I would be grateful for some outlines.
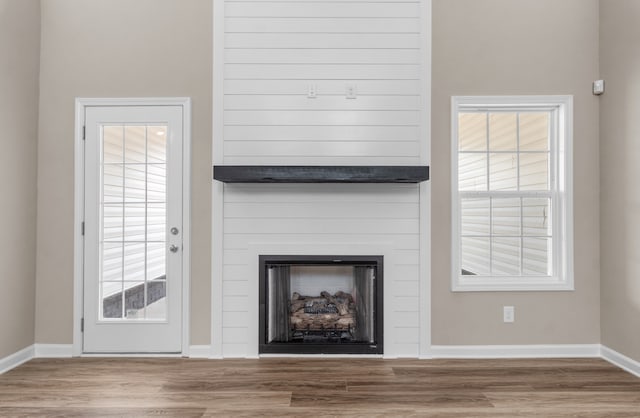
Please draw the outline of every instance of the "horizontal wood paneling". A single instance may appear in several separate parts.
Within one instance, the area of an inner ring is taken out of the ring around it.
[[[278,79],[285,80],[306,80],[313,79],[330,80],[334,79],[339,80],[395,79],[402,80],[415,80],[419,78],[420,74],[419,66],[415,64],[323,64],[316,63],[312,64],[266,64],[262,63],[253,65],[247,64],[225,64],[225,79],[230,80],[238,79],[274,80]]]
[[[394,279],[397,281],[412,281],[419,282],[419,264],[415,265],[411,264],[405,264],[403,265],[396,265],[395,270],[395,275]],[[398,238],[394,236],[396,248],[402,247]],[[413,248],[417,248],[417,245]]]
[[[357,33],[374,30],[379,33],[416,33],[420,32],[419,19],[415,18],[378,18],[374,20],[360,17],[335,19],[311,17],[291,19],[279,17],[255,18],[251,19],[230,17],[225,20],[225,32],[230,33],[301,33]]]
[[[223,339],[225,342],[234,344],[245,343],[245,345],[248,341],[248,334],[247,327],[223,327]]]
[[[397,203],[393,202],[372,204],[361,202],[353,202],[348,205],[320,205],[304,202],[282,202],[260,203],[225,203],[224,208],[226,219],[251,217],[259,212],[261,218],[282,218],[289,219],[298,217],[305,219],[334,218],[374,219],[389,218],[419,219],[418,206],[414,203]]]
[[[241,317],[250,321],[249,293],[256,290],[258,271],[251,271],[256,262],[250,259],[252,245],[282,245],[297,246],[304,242],[318,245],[342,245],[348,243],[388,243],[393,249],[392,259],[386,261],[385,291],[391,294],[391,305],[385,307],[385,315],[390,315],[392,327],[412,327],[418,336],[419,250],[419,187],[415,185],[333,185],[225,185],[224,224],[223,310],[225,317],[241,312]],[[230,328],[224,343],[242,344],[241,326],[250,327],[235,318],[223,321],[224,329]],[[417,342],[404,335],[401,342],[403,350],[417,351]],[[239,295],[246,289],[247,298]],[[395,335],[395,330],[388,330],[389,335]],[[396,312],[400,316],[394,319]],[[407,347],[413,343],[413,349]]]
[[[249,320],[247,312],[232,312],[234,313],[223,314],[223,326],[229,328],[236,328],[246,326]]]
[[[239,249],[244,248],[246,242],[257,242],[263,237],[259,234],[236,234],[225,237],[224,246],[225,249]],[[315,242],[319,237],[315,234],[280,234],[273,236],[269,240],[274,244],[280,244],[297,241],[300,242]],[[417,235],[394,235],[394,246],[398,249],[410,249],[417,248],[419,244],[419,239]],[[396,271],[397,280],[418,280],[416,266],[397,266]],[[322,234],[322,240],[326,242],[339,242],[345,240],[349,234],[340,233],[338,234]],[[245,272],[240,273],[234,269],[227,269],[225,266],[224,276],[227,278],[240,277]],[[388,238],[385,234],[372,234],[368,236],[371,242],[381,242]]]
[[[417,295],[419,292],[419,283],[416,281],[398,281],[394,280],[393,287],[390,289],[386,289],[391,291],[394,296]]]
[[[248,281],[241,281],[225,281],[223,284],[223,291],[225,295],[234,296],[243,296],[248,294],[249,288]],[[246,261],[246,255],[245,258]]]
[[[417,295],[413,296],[394,296],[392,300],[392,309],[397,312],[411,312],[416,314],[419,310],[419,299]]]
[[[255,185],[225,184],[225,202],[255,202],[259,203],[290,202],[322,202],[328,204],[333,203],[337,204],[342,203],[356,202],[361,203],[365,202],[370,203],[405,203],[410,202],[419,203],[419,198],[414,185],[363,184],[357,186],[345,184],[317,184],[301,186],[293,184],[271,185]],[[295,193],[295,198],[291,197]]]
[[[356,100],[346,100],[341,96],[322,96],[311,101],[302,95],[227,95],[224,100],[225,108],[229,110],[287,110],[291,111],[304,110],[331,110],[339,107],[346,110],[390,110],[397,111],[401,110],[412,111],[419,106],[420,96],[364,96]]]
[[[352,111],[348,112],[342,111],[284,111],[272,110],[268,111],[238,110],[225,111],[225,125],[245,125],[270,126],[277,125],[300,126],[330,126],[334,125],[379,126],[399,126],[406,125],[417,126],[419,122],[419,111]]]
[[[271,64],[310,64],[315,63],[324,65],[329,64],[414,64],[420,63],[420,50],[411,48],[397,49],[307,49],[303,48],[295,49],[246,49],[227,49],[224,54],[225,64],[258,64],[262,63]]]
[[[346,49],[364,49],[368,48],[381,49],[398,49],[409,48],[418,49],[420,45],[418,36],[411,34],[366,33],[354,34],[336,34],[330,33],[321,35],[310,33],[283,34],[279,33],[263,33],[259,34],[249,33],[231,33],[225,35],[225,44],[228,49],[240,48],[265,49],[277,48]]]
[[[420,1],[336,1],[226,1],[224,27],[224,102],[223,163],[231,164],[332,164],[334,158],[345,164],[419,164],[421,149],[420,119],[422,65]],[[355,97],[347,97],[347,89],[355,89]],[[309,89],[315,89],[315,97],[308,97]],[[232,143],[239,140],[252,142],[244,144]],[[353,129],[332,129],[340,127]]]
[[[420,318],[413,312],[394,312],[394,325],[397,326],[413,328],[418,328],[420,325]]]
[[[225,5],[222,151],[224,164],[355,165],[421,164],[421,143],[425,137],[421,129],[421,90],[423,76],[421,4],[419,0],[340,0],[252,1],[226,0]],[[418,353],[419,302],[420,194],[417,185],[342,184],[294,185],[228,185],[224,185],[223,258],[223,355],[242,355],[254,349],[246,346],[246,334],[251,327],[249,313],[255,309],[247,305],[257,286],[257,271],[252,271],[256,260],[249,260],[253,245],[276,245],[293,246],[306,243],[343,245],[347,243],[387,243],[393,254],[386,266],[385,288],[392,297],[384,312],[392,317],[389,336],[399,335],[401,340],[389,342],[389,350],[405,355]],[[355,98],[346,97],[350,88],[355,89]],[[315,91],[315,97],[307,97],[310,89]]]
[[[275,17],[298,18],[310,17],[315,18],[347,18],[351,17],[364,18],[414,18],[419,16],[419,6],[416,1],[411,3],[399,2],[384,3],[372,2],[353,2],[349,1],[339,2],[263,2],[259,1],[241,2],[227,1],[225,5],[225,17]]]
[[[244,281],[249,280],[250,276],[248,265],[246,264],[239,265],[235,264],[225,264],[223,268],[223,275],[225,281]],[[241,236],[237,239],[244,241],[244,249],[247,245],[246,242]]]
[[[248,312],[248,296],[224,295],[223,312]]]
[[[356,220],[350,219],[332,219],[328,220],[320,219],[278,219],[280,220],[255,218],[237,219],[225,219],[224,226],[224,231],[229,234],[238,233],[247,233],[276,234],[281,232],[292,233],[332,233],[341,232],[351,234],[367,235],[371,233],[404,234],[413,234],[418,228],[418,221],[413,219],[390,219],[381,217],[377,222],[373,219]],[[384,222],[379,221],[384,218]]]
[[[309,157],[303,156],[244,156],[240,157],[234,156],[225,157],[225,163],[229,165],[263,165],[267,164],[272,165],[368,165],[419,165],[423,161],[418,157],[386,156],[373,157],[369,156],[360,156],[356,157],[350,156],[313,156]]]
[[[247,347],[246,343],[223,343],[222,345],[224,354],[228,352],[227,357],[243,358],[247,357]]]
[[[401,344],[419,344],[419,327],[396,327],[394,330],[394,342]]]
[[[389,4],[398,3],[419,3],[421,0],[224,0],[228,3],[290,3],[294,2],[299,3],[364,3],[385,3]]]
[[[297,94],[306,97],[309,84],[313,84],[317,86],[317,91],[320,96],[327,95],[339,95],[344,98],[346,80],[311,80],[225,80],[224,85],[225,95],[234,94],[253,94],[257,95],[268,94],[278,95],[281,94]],[[358,79],[356,84],[357,88],[358,97],[365,95],[415,95],[419,92],[420,86],[419,80],[364,80]]]
[[[333,157],[337,156],[348,157],[356,157],[377,156],[381,153],[385,153],[389,156],[410,157],[419,151],[419,145],[416,141],[388,142],[379,141],[373,142],[355,141],[351,142],[345,141],[314,141],[297,142],[283,141],[274,141],[268,144],[259,141],[226,142],[224,148],[225,156],[245,156],[250,155],[270,157],[278,156],[297,157]]]
[[[371,142],[380,141],[412,141],[417,142],[419,138],[419,129],[415,126],[316,126],[301,130],[299,126],[226,126],[224,130],[226,142],[235,141],[251,141],[260,140],[265,142],[276,141],[322,141],[326,142],[357,141]]]

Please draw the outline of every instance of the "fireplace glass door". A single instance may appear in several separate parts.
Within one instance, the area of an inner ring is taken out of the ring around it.
[[[381,281],[381,258],[364,258],[356,260],[345,257],[322,257],[308,258],[298,256],[290,260],[261,260],[262,277],[261,308],[261,352],[296,353],[381,353],[382,300],[379,288]]]

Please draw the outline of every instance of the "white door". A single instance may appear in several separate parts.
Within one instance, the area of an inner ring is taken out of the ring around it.
[[[84,308],[83,353],[173,353],[182,351],[182,302],[183,170],[183,106],[86,106],[85,111],[85,158]]]

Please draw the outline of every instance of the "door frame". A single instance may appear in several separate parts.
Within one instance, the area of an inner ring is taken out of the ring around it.
[[[84,190],[85,182],[84,129],[85,111],[87,107],[103,107],[114,106],[118,107],[135,106],[181,106],[183,113],[183,159],[182,163],[183,193],[183,222],[182,305],[182,356],[189,357],[190,333],[190,314],[191,230],[191,99],[187,97],[156,97],[152,98],[76,98],[75,102],[74,185],[74,281],[73,314],[73,356],[83,356],[83,339],[81,323],[83,317],[84,295],[84,239],[82,225],[84,218]],[[118,356],[121,354],[109,354],[106,356]],[[150,353],[148,356],[158,356]]]

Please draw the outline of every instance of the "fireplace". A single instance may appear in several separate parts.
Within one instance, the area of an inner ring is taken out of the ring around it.
[[[383,323],[383,256],[260,255],[259,263],[259,353],[310,354],[383,354]]]

